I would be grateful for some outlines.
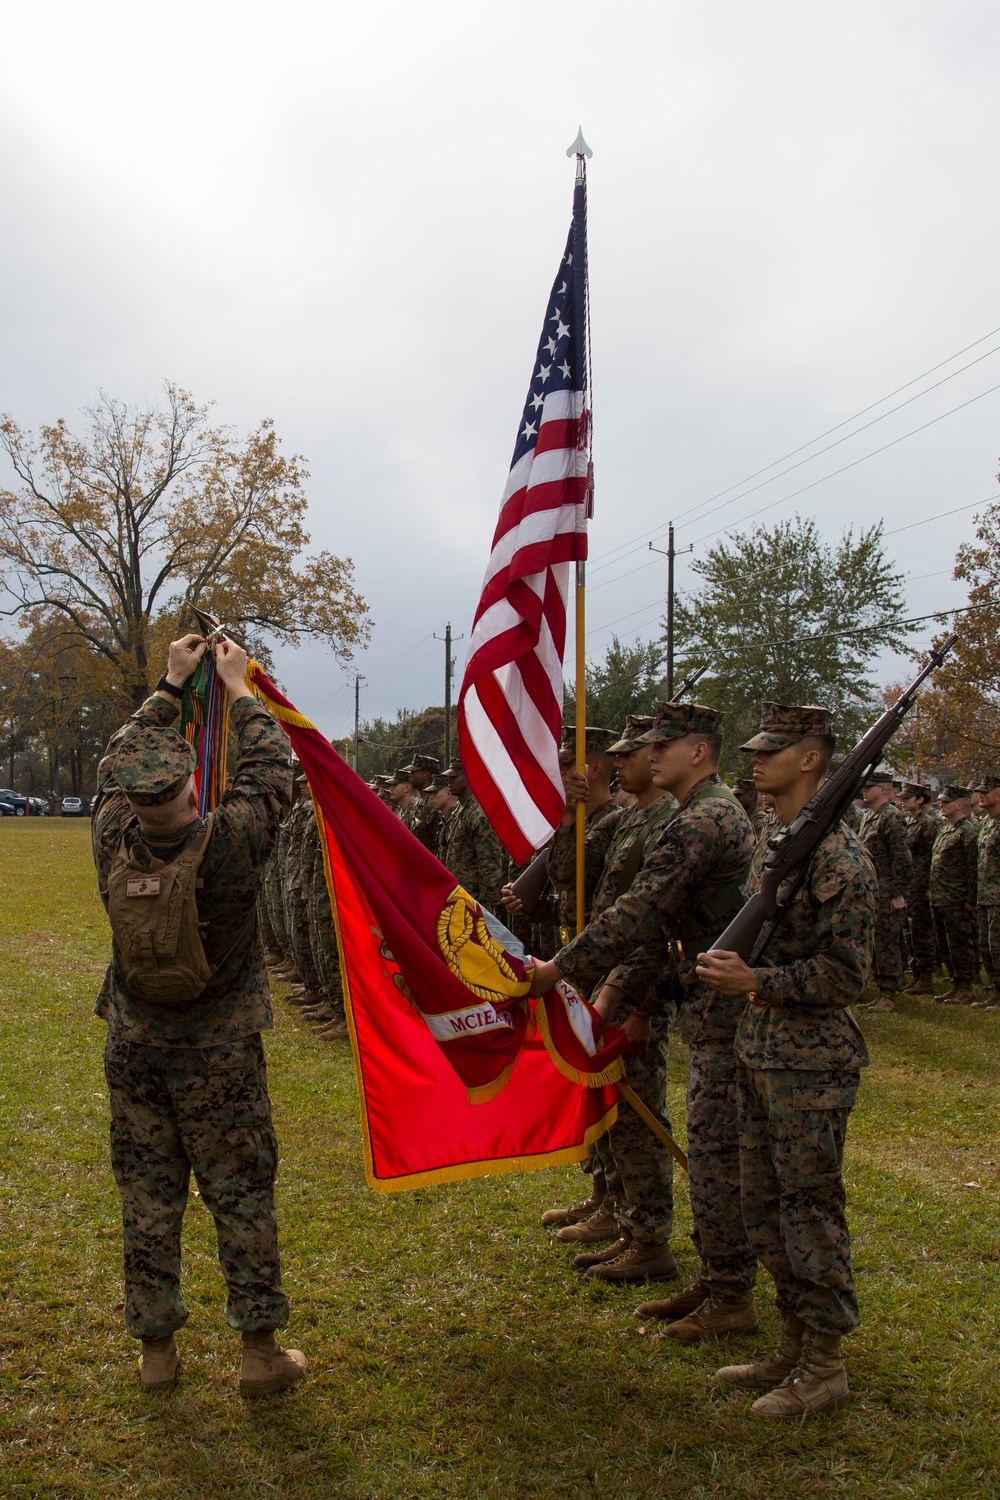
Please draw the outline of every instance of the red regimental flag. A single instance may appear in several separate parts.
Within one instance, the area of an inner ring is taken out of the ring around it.
[[[346,1007],[354,1048],[368,1182],[380,1191],[579,1160],[614,1118],[614,1082],[623,1075],[621,1031],[601,1034],[599,1017],[571,986],[563,985],[537,1003],[527,999],[532,967],[497,921],[465,892],[253,663],[249,679],[254,690],[283,723],[309,780],[323,841],[341,951]]]

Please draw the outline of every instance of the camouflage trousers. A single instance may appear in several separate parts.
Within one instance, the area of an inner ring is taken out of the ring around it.
[[[121,1200],[124,1237],[125,1315],[127,1329],[134,1338],[162,1338],[184,1325],[189,1313],[180,1291],[181,1231],[192,1169],[203,1201],[215,1220],[219,1258],[228,1288],[226,1316],[230,1326],[247,1331],[282,1327],[288,1322],[288,1301],[281,1288],[274,1187],[277,1165],[277,1143],[272,1123],[263,1049],[259,1033],[236,1042],[201,1048],[165,1048],[131,1044],[109,1033],[104,1057],[111,1107],[111,1161]]]
[[[738,1064],[740,1155],[743,1215],[754,1251],[775,1282],[779,1312],[798,1315],[808,1327],[826,1335],[843,1335],[858,1325],[858,1307],[853,1273],[842,1164],[848,1117],[857,1095],[859,1075],[789,1070],[754,1070]]]
[[[751,1291],[756,1279],[757,1259],[744,1226],[740,1194],[740,1166],[736,1070],[737,1062],[731,1037],[726,1043],[719,1039],[708,1042],[692,1042],[690,1049],[690,1072],[687,1101],[687,1150],[689,1166],[689,1188],[693,1223],[692,1238],[703,1261],[702,1275],[719,1295],[737,1295]]]
[[[344,1012],[343,990],[338,940],[333,918],[331,901],[326,879],[321,849],[313,869],[308,902],[308,918],[312,956],[318,974],[320,990],[340,1015]]]
[[[901,945],[902,913],[891,909],[888,898],[879,897],[876,921],[873,960],[873,976],[880,987],[889,990],[898,990],[902,982],[903,968]]]
[[[319,991],[321,984],[317,967],[313,957],[309,916],[308,891],[302,882],[287,885],[285,895],[285,909],[289,946],[299,977],[309,990]]]
[[[956,903],[933,907],[936,937],[940,956],[954,982],[970,985],[974,983],[979,970],[978,934],[975,913]]]
[[[284,906],[282,896],[282,873],[276,850],[273,850],[266,867],[262,887],[277,950],[284,954],[289,954],[288,936],[284,916]]]
[[[915,972],[932,974],[936,966],[937,958],[933,913],[925,893],[908,895],[906,912],[910,951]]]
[[[265,952],[274,952],[276,947],[276,941],[271,922],[265,891],[262,883],[258,893],[257,904],[258,919],[262,941]]]
[[[616,1196],[616,1216],[619,1226],[644,1243],[667,1244],[673,1229],[673,1157],[625,1101],[619,1105],[617,1122],[595,1144],[595,1153],[607,1183]],[[643,1054],[625,1057],[626,1081],[669,1132],[671,1128],[666,1106],[666,1091],[669,1017],[652,1017],[653,1040]]]
[[[978,946],[980,961],[990,983],[994,985],[998,971],[997,962],[1000,933],[997,929],[997,917],[993,919],[993,936],[991,940],[991,910],[1000,917],[1000,908],[994,907],[978,906],[976,911],[978,934]]]

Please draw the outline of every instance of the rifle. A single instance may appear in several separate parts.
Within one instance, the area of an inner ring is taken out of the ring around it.
[[[872,725],[836,771],[832,773],[787,828],[771,840],[759,890],[751,896],[713,945],[716,950],[737,952],[751,968],[755,966],[808,872],[809,860],[829,829],[836,824],[882,757],[883,750],[909,711],[924,680],[941,665],[959,637],[953,635],[931,654],[929,662],[897,701]],[[791,875],[794,882],[781,901],[777,898],[779,887]]]
[[[514,894],[522,903],[522,915],[531,920],[535,914],[537,903],[540,898],[548,877],[548,849],[546,846],[532,861],[513,883],[512,888]],[[705,665],[691,673],[683,682],[670,701],[677,702],[694,686],[707,669]]]

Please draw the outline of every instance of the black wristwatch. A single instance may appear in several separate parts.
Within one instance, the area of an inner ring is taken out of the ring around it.
[[[162,675],[157,683],[154,691],[165,691],[178,699],[182,698],[184,694],[184,688],[175,686],[168,681],[166,675]]]

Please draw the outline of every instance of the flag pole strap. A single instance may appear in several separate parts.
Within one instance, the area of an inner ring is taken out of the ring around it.
[[[624,1080],[620,1080],[614,1085],[626,1101],[668,1150],[684,1171],[688,1172],[688,1159],[685,1153],[661,1123],[634,1091]]]

